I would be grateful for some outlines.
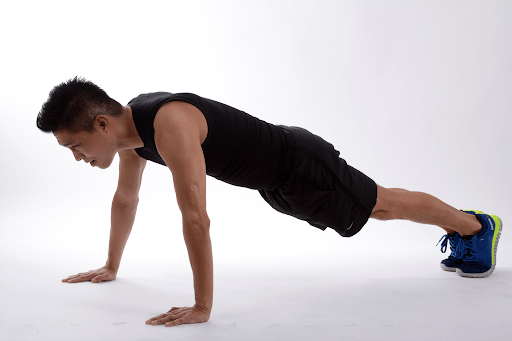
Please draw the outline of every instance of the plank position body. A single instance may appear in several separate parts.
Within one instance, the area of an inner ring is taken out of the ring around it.
[[[112,202],[110,239],[107,262],[104,267],[62,279],[66,283],[111,281],[116,278],[124,248],[132,228],[137,208],[142,175],[148,160],[167,166],[172,173],[177,201],[182,215],[183,232],[193,273],[195,296],[195,304],[191,307],[174,307],[166,313],[150,318],[146,324],[171,326],[209,321],[213,303],[213,259],[209,232],[210,222],[206,208],[206,174],[228,183],[257,190],[274,209],[293,216],[321,229],[332,228],[342,236],[349,237],[360,231],[370,217],[381,220],[404,219],[425,224],[437,225],[447,232],[442,239],[441,250],[444,254],[449,244],[451,255],[441,262],[441,268],[468,277],[485,277],[492,273],[502,224],[500,218],[477,211],[460,211],[428,194],[401,189],[381,187],[365,175],[347,164],[331,144],[302,128],[272,125],[226,105],[192,94],[153,93],[139,95],[123,107],[94,84],[81,78],[74,78],[55,87],[38,115],[37,126],[43,131],[53,133],[59,144],[71,150],[76,160],[104,169],[110,166],[115,156],[119,154],[119,182]]]

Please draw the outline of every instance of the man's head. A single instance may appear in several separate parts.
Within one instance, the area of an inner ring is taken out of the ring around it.
[[[82,78],[75,78],[60,84],[52,89],[37,118],[37,127],[44,132],[52,132],[60,144],[71,149],[76,160],[83,160],[91,165],[106,168],[110,165],[115,155],[115,137],[112,133],[112,124],[115,119],[123,114],[123,107],[116,101],[110,98],[103,90],[93,83]]]

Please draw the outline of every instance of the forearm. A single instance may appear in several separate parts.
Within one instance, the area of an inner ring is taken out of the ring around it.
[[[188,224],[184,223],[184,236],[193,273],[196,305],[205,310],[206,314],[210,314],[213,303],[213,262],[211,242],[209,232],[209,224]]]
[[[125,246],[131,232],[135,217],[138,203],[138,200],[127,201],[120,198],[116,194],[113,199],[111,211],[111,225],[109,247],[107,265],[113,268],[116,272],[118,271],[122,256]]]

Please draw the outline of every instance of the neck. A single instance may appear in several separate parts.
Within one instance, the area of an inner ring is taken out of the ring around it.
[[[128,106],[123,106],[123,114],[119,118],[122,129],[119,133],[119,151],[128,149],[132,149],[139,148],[144,146],[143,142],[139,135],[134,122],[131,108]]]

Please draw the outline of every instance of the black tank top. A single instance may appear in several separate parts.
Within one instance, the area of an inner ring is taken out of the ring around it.
[[[145,146],[135,149],[138,155],[145,159],[164,165],[166,164],[157,151],[154,139],[154,119],[159,108],[165,103],[175,100],[183,101],[195,106],[202,112],[206,119],[208,127],[208,134],[202,145],[206,166],[206,174],[233,185],[256,189],[273,189],[286,180],[291,170],[291,155],[289,151],[291,143],[291,136],[285,129],[268,123],[227,105],[189,93],[183,93],[173,94],[165,92],[158,92],[139,95],[128,103],[132,110],[133,118],[136,128]]]

